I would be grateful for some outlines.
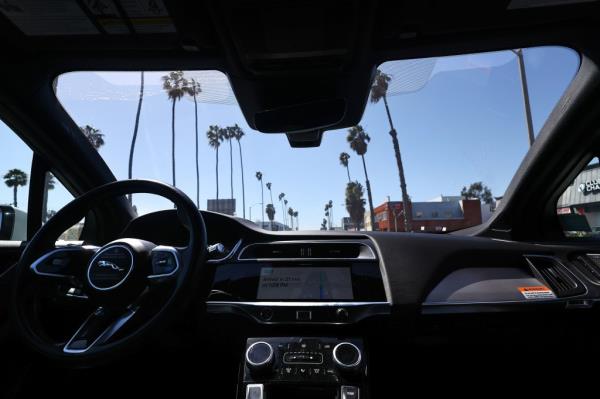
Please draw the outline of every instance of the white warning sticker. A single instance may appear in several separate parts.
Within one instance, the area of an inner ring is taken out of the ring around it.
[[[556,297],[554,293],[548,287],[544,286],[531,286],[527,287],[518,287],[518,289],[525,298],[526,299],[555,299]]]

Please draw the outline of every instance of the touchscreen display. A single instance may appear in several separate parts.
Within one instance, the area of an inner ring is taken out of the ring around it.
[[[351,276],[351,270],[347,267],[261,267],[257,296],[257,300],[353,300],[353,296]]]

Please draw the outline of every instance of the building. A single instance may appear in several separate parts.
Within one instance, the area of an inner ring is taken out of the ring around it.
[[[444,232],[457,230],[481,224],[483,220],[482,215],[482,205],[479,199],[463,199],[459,196],[440,196],[430,201],[420,202],[411,202],[409,206],[412,217],[412,230],[416,232]],[[380,231],[405,231],[404,222],[404,207],[402,201],[388,201],[374,208],[375,221]],[[365,226],[369,222],[365,214]]]
[[[236,205],[236,199],[207,199],[207,210],[209,211],[221,213],[233,216],[235,215]]]
[[[560,221],[566,234],[572,236],[580,236],[600,234],[600,163],[594,163],[586,167],[574,180],[571,184],[559,198],[557,204],[557,212]]]
[[[288,226],[276,221],[273,221],[273,231],[288,231],[292,229]],[[271,223],[269,220],[265,220],[264,223],[260,220],[256,220],[254,223],[260,227],[266,230],[271,230]],[[294,226],[294,229],[296,229],[296,226]]]

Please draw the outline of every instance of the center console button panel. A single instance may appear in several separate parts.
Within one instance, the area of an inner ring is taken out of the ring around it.
[[[268,391],[283,392],[287,389],[304,389],[322,387],[328,387],[331,391],[348,398],[358,398],[359,389],[364,392],[366,385],[366,364],[363,340],[356,338],[307,337],[265,337],[261,338],[248,338],[246,345],[242,381],[244,388],[241,392],[246,392],[246,387],[260,383],[268,397]]]

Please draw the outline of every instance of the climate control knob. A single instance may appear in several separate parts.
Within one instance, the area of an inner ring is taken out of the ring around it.
[[[362,359],[362,355],[360,349],[355,345],[349,342],[343,342],[336,345],[333,349],[332,353],[334,362],[339,369],[345,371],[358,371],[360,368]]]
[[[260,373],[269,371],[272,367],[274,356],[274,352],[273,347],[268,343],[263,341],[259,341],[252,344],[247,348],[245,356],[246,365],[247,365],[251,372]]]

